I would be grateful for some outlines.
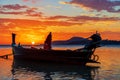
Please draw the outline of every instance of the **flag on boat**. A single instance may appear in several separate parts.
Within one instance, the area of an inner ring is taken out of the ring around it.
[[[50,32],[46,39],[44,43],[44,49],[47,50],[51,50],[51,46],[52,36],[51,32]]]

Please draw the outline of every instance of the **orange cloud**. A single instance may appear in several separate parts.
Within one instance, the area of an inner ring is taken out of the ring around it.
[[[109,39],[120,40],[120,27],[117,26],[120,26],[119,21],[99,21],[97,22],[93,21],[87,22],[83,24],[82,25],[77,23],[77,24],[72,22],[60,21],[39,21],[31,20],[15,19],[0,19],[0,33],[3,33],[1,34],[0,34],[2,41],[1,39],[0,44],[11,44],[11,33],[16,33],[17,35],[17,43],[20,42],[22,43],[20,44],[31,44],[32,40],[33,41],[37,44],[43,43],[48,33],[51,32],[53,33],[53,40],[65,40],[70,38],[74,36],[78,36],[87,37],[94,33],[97,29],[100,32],[104,40],[105,38]]]

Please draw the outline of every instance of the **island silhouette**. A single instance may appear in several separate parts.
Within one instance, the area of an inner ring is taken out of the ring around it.
[[[73,37],[67,40],[61,40],[53,41],[52,44],[55,45],[84,45],[90,42],[91,40],[86,39],[88,38],[78,37]],[[106,39],[108,40],[102,40],[101,43],[103,45],[120,45],[120,40],[116,41],[118,40],[110,40]]]

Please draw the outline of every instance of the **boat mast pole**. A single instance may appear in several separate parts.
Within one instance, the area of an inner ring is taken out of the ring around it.
[[[15,46],[16,45],[15,40],[16,34],[12,33],[12,46]]]

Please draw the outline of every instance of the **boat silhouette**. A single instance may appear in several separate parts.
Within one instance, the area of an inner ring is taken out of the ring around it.
[[[15,38],[16,34],[12,33],[12,45],[13,55],[15,59],[22,59],[26,60],[39,61],[50,62],[61,63],[76,64],[85,65],[87,63],[100,63],[98,62],[99,56],[95,55],[94,54],[94,53],[96,49],[96,48],[100,47],[101,38],[99,34],[97,33],[94,34],[90,37],[88,37],[92,39],[93,40],[89,43],[91,44],[85,45],[85,47],[84,48],[73,50],[56,50],[52,49],[52,45],[51,47],[52,41],[52,33],[50,32],[47,37],[44,43],[44,47],[42,50],[41,48],[39,49],[33,48],[35,47],[29,48],[25,48],[19,45],[16,45],[15,40]],[[92,57],[93,55],[93,59]]]

